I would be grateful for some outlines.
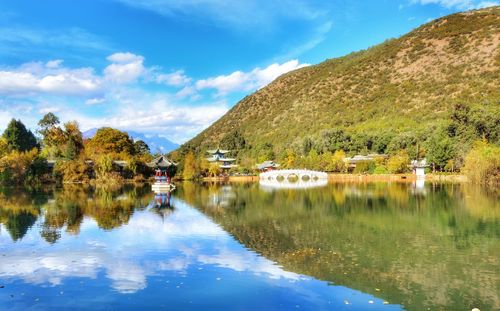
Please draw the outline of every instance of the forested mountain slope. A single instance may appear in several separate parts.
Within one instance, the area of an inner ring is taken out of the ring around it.
[[[450,139],[459,147],[454,148],[456,154],[463,154],[473,140],[483,138],[495,143],[499,141],[500,111],[500,56],[499,52],[500,32],[500,6],[455,14],[432,21],[397,39],[390,40],[374,47],[339,58],[330,60],[285,74],[267,86],[243,99],[218,121],[181,147],[181,151],[192,150],[198,153],[221,144],[243,148],[241,155],[283,154],[290,148],[298,151],[315,147],[318,151],[342,149],[350,153],[367,151],[380,152],[390,152],[400,149],[413,150],[418,142],[424,152],[434,140]],[[245,145],[235,146],[231,136],[243,137]]]

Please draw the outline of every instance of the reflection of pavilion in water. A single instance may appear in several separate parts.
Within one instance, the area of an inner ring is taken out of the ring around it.
[[[155,213],[162,217],[163,219],[167,217],[173,213],[175,208],[174,207],[171,203],[171,192],[169,191],[164,191],[162,192],[155,192],[155,196],[153,201],[150,204],[151,208],[150,210]]]
[[[235,193],[233,191],[231,186],[222,186],[219,192],[209,194],[209,199],[207,203],[207,206],[212,207],[225,207],[229,206],[230,202],[234,200],[236,197]]]

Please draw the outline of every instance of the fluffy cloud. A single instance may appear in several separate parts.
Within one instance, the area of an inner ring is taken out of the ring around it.
[[[465,10],[483,8],[498,5],[500,4],[496,1],[487,1],[465,0],[412,0],[411,2],[414,4],[420,4],[424,5],[431,4],[437,4],[447,8],[456,8],[461,10]]]
[[[21,118],[30,128],[35,129],[37,121],[47,112],[56,112],[64,120],[77,120],[83,130],[96,127],[110,126],[124,130],[133,130],[144,133],[161,133],[177,143],[182,143],[194,136],[225,114],[229,108],[227,98],[223,97],[216,100],[203,98],[208,95],[201,90],[216,89],[219,97],[233,92],[250,91],[263,87],[282,74],[308,65],[295,60],[279,64],[275,63],[263,68],[256,68],[248,72],[236,71],[230,74],[194,81],[182,70],[165,73],[156,67],[145,67],[145,57],[129,52],[121,52],[109,55],[106,59],[110,62],[99,75],[94,68],[72,68],[65,66],[63,60],[57,59],[46,62],[32,62],[23,64],[15,68],[0,68],[0,115]],[[165,85],[176,88],[177,90],[161,87]],[[91,107],[99,104],[99,109]],[[5,126],[6,120],[0,126]]]
[[[228,75],[223,75],[197,81],[196,86],[198,90],[209,89],[216,89],[221,96],[231,92],[238,91],[249,91],[261,88],[271,82],[279,76],[293,70],[308,66],[310,64],[300,64],[298,60],[295,59],[282,64],[274,63],[265,68],[256,68],[249,72],[236,71]]]
[[[144,57],[127,52],[128,53],[116,53],[109,56],[106,58],[113,63],[104,69],[104,75],[106,80],[112,81],[118,83],[128,83],[136,81],[139,77],[145,73],[145,68],[143,64],[144,60]]]
[[[100,90],[101,84],[99,77],[95,76],[92,68],[67,69],[54,67],[57,63],[49,62],[47,67],[42,67],[36,64],[13,69],[0,70],[0,95],[29,95],[35,93],[47,93],[57,95],[80,95],[97,93]]]
[[[190,83],[191,82],[191,78],[187,77],[182,69],[168,74],[158,74],[155,79],[157,83],[164,84],[171,86],[174,86],[179,87],[184,86]]]
[[[105,102],[105,98],[91,98],[87,100],[84,102],[88,105],[96,105],[101,104]]]
[[[181,143],[192,137],[207,127],[218,119],[228,111],[228,107],[225,101],[221,101],[213,103],[199,104],[194,106],[177,103],[166,95],[158,95],[152,96],[140,91],[135,94],[130,94],[120,93],[115,96],[126,98],[114,111],[113,115],[98,117],[90,117],[71,110],[61,111],[61,115],[63,119],[77,119],[83,129],[106,126],[110,126],[124,130],[131,129],[145,133],[161,133],[165,135],[174,142]]]

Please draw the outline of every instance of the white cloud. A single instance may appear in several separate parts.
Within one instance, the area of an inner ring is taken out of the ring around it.
[[[110,126],[124,130],[132,130],[144,133],[162,133],[167,135],[169,139],[177,143],[182,143],[200,132],[218,119],[228,111],[227,103],[223,101],[213,103],[199,104],[194,106],[177,103],[165,95],[160,95],[152,96],[142,92],[135,94],[117,94],[118,97],[122,97],[126,100],[119,104],[112,115],[100,117],[90,117],[80,114],[76,111],[68,110],[60,113],[63,119],[76,119],[81,125],[81,129],[87,129],[105,126]]]
[[[190,83],[192,79],[186,76],[183,70],[179,70],[174,72],[166,74],[158,74],[155,79],[157,83],[169,85],[170,86],[174,86],[179,87],[184,86]]]
[[[231,92],[238,91],[249,91],[261,88],[268,84],[281,75],[293,70],[308,66],[310,64],[300,64],[298,60],[295,59],[282,64],[274,63],[265,68],[256,68],[249,72],[236,71],[228,75],[224,75],[196,81],[196,86],[198,90],[209,89],[217,89],[219,95],[224,95]]]
[[[60,67],[63,62],[63,60],[59,59],[55,60],[52,60],[47,62],[45,65],[47,68],[55,69]]]
[[[236,71],[230,74],[194,81],[184,71],[180,70],[163,73],[156,67],[144,67],[144,56],[128,52],[120,52],[109,55],[107,59],[110,63],[99,76],[93,68],[70,68],[65,66],[63,60],[57,59],[46,62],[29,62],[14,68],[0,68],[0,114],[21,118],[29,128],[35,129],[38,120],[47,112],[56,112],[63,121],[77,120],[83,130],[96,127],[110,126],[124,130],[132,130],[144,133],[151,133],[167,135],[169,139],[177,143],[182,143],[199,133],[225,114],[229,108],[226,97],[204,101],[202,89],[216,89],[220,97],[233,92],[247,92],[263,87],[282,74],[308,65],[295,60],[282,63],[275,63],[263,68],[256,68],[248,72]],[[169,85],[180,89],[176,91],[167,90],[147,89],[143,86],[148,83]],[[100,105],[99,109],[88,107],[93,105]]]
[[[187,86],[185,87],[176,93],[177,96],[183,98],[181,97],[194,96],[196,95],[196,90],[194,87],[190,86]]]
[[[416,4],[426,5],[431,4],[436,4],[442,6],[446,8],[454,8],[462,10],[466,10],[483,8],[493,6],[499,5],[498,1],[487,1],[465,0],[411,0],[411,3]]]
[[[105,102],[105,98],[92,98],[87,100],[84,102],[88,105],[96,105],[101,104]]]
[[[118,83],[128,83],[136,81],[139,77],[145,73],[145,68],[143,64],[144,60],[144,57],[130,53],[129,51],[125,53],[116,53],[109,56],[106,58],[113,63],[109,65],[104,69],[104,78],[107,80]]]
[[[41,71],[35,70],[30,71],[25,68],[0,70],[0,95],[29,95],[33,93],[48,93],[56,95],[80,95],[96,93],[100,90],[101,84],[99,77],[94,75],[93,69],[89,68],[70,69],[44,70]]]

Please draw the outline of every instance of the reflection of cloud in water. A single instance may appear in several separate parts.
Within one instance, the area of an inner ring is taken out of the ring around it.
[[[251,252],[237,252],[224,248],[219,250],[218,254],[208,256],[203,254],[198,257],[198,261],[205,264],[212,264],[219,267],[228,268],[239,272],[248,271],[258,275],[266,275],[273,279],[284,278],[298,280],[300,276],[295,273],[285,271],[270,261]]]
[[[107,271],[107,277],[113,281],[113,288],[119,292],[124,293],[133,293],[139,290],[146,288],[147,284],[146,279],[146,271],[142,267],[137,264],[132,263],[127,261],[118,261],[117,263],[110,266]]]
[[[148,211],[136,212],[128,224],[110,232],[103,232],[92,219],[86,218],[79,235],[63,237],[56,245],[44,247],[33,252],[32,246],[37,238],[35,234],[28,235],[22,245],[10,244],[11,249],[5,252],[7,256],[0,256],[0,279],[12,278],[21,279],[28,283],[53,286],[61,284],[65,278],[76,277],[96,279],[100,271],[104,271],[107,278],[111,280],[114,289],[122,293],[133,293],[147,287],[147,276],[155,275],[160,271],[171,271],[185,275],[191,266],[204,265],[212,265],[240,272],[244,271],[273,278],[299,279],[299,275],[283,270],[272,262],[246,249],[235,241],[229,234],[198,211],[180,202],[176,202],[177,210],[169,217],[163,220]],[[153,260],[148,256],[155,252],[168,255],[169,260]],[[48,245],[41,242],[37,245]]]

